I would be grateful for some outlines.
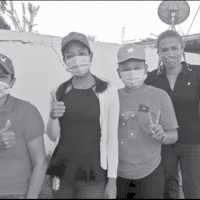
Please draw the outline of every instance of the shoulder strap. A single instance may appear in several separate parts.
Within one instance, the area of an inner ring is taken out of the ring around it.
[[[72,78],[68,80],[60,85],[56,93],[57,100],[60,101],[60,100],[63,96],[64,95],[66,90],[71,83],[72,82]]]

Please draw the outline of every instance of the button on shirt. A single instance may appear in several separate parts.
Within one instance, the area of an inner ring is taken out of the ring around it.
[[[199,111],[200,89],[200,66],[196,65],[189,65],[189,70],[185,62],[182,62],[182,71],[178,76],[174,86],[173,92],[170,87],[169,82],[166,75],[166,71],[165,67],[162,67],[160,72],[158,75],[156,70],[148,73],[147,79],[145,81],[146,84],[151,85],[164,90],[169,94],[172,100],[176,115],[179,126],[178,131],[178,143],[189,144],[194,143],[200,143],[200,120]]]

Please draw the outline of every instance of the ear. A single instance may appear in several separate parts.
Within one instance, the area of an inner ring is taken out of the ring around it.
[[[148,65],[146,64],[144,65],[145,69],[146,74],[148,70]]]
[[[93,52],[91,52],[89,56],[90,58],[90,62],[92,62],[93,56]]]
[[[119,68],[117,68],[118,76],[119,74],[119,79],[121,79],[121,74],[120,76]]]
[[[64,54],[62,59],[65,64],[65,62],[66,60]]]
[[[183,55],[184,51],[185,45],[184,45],[181,50]]]
[[[161,53],[160,55],[159,51],[157,51],[158,57],[159,62],[161,62]]]
[[[16,78],[14,77],[11,82],[10,84],[10,88],[12,88],[14,85],[16,81]]]

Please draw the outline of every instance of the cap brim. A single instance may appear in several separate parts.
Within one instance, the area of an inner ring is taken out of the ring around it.
[[[1,67],[9,74],[14,74],[10,71],[9,70],[3,63],[2,63],[0,63],[0,67]]]
[[[135,58],[129,57],[131,58],[127,58],[120,61],[118,61],[118,65],[119,64],[126,61],[131,59],[143,61],[147,61],[145,59],[141,59]]]

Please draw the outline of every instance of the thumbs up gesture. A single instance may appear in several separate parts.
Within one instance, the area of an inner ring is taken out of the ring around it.
[[[164,132],[161,125],[159,123],[161,111],[159,111],[156,116],[155,122],[153,122],[152,117],[150,112],[148,112],[149,119],[150,125],[150,133],[151,137],[153,137],[156,141],[161,142],[163,140],[164,136]]]
[[[10,120],[7,120],[7,121],[3,129],[0,130],[0,148],[2,148],[6,149],[11,148],[15,143],[16,145],[16,137],[14,132],[10,131],[8,131],[9,128],[11,124]]]
[[[52,106],[50,113],[51,118],[54,119],[61,117],[62,117],[65,112],[65,107],[64,102],[58,102],[56,96],[54,92],[52,95],[53,99]]]

